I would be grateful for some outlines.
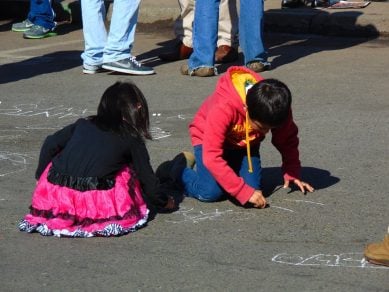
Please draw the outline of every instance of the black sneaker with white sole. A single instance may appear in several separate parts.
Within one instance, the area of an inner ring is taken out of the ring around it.
[[[150,67],[144,66],[139,62],[137,61],[135,57],[131,57],[125,59],[113,62],[109,62],[102,64],[102,68],[113,71],[117,72],[130,74],[135,75],[146,75],[155,74],[154,69]]]

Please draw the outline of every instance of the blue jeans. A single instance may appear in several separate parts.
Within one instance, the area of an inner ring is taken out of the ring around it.
[[[49,0],[30,0],[30,11],[28,15],[27,19],[33,23],[33,24],[41,26],[47,29],[52,29],[56,26],[54,20],[55,14],[51,6],[51,1]]]
[[[194,51],[191,55],[188,62],[189,70],[192,71],[201,67],[214,67],[214,57],[217,43],[218,27],[218,20],[220,0],[196,0],[195,5],[195,15],[193,27],[193,47]],[[265,50],[263,42],[263,27],[264,21],[263,17],[264,11],[263,0],[240,0],[240,15],[243,17],[239,17],[239,43],[244,55],[244,65],[255,61],[267,62],[267,53]]]
[[[142,0],[117,0],[113,1],[113,11],[110,26],[109,33],[107,33],[104,23],[106,12],[103,0],[81,0],[83,31],[85,46],[84,51],[81,56],[84,62],[89,65],[101,65],[104,63],[117,61],[131,57],[131,50],[133,46],[140,2]]]
[[[198,145],[194,147],[194,154],[196,162],[196,170],[185,168],[182,176],[182,180],[187,196],[196,198],[199,200],[208,202],[215,201],[221,198],[224,193],[224,191],[204,165],[202,157],[202,145]],[[236,174],[244,179],[245,183],[258,190],[261,186],[261,164],[259,152],[259,148],[251,148],[251,158],[253,167],[253,171],[251,174],[248,170],[248,162],[246,150],[224,150],[223,157],[227,162],[228,165],[234,170]]]

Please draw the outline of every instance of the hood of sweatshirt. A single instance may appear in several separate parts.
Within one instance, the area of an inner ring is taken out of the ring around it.
[[[227,96],[229,97],[229,101],[239,108],[242,114],[245,115],[246,113],[245,103],[246,99],[246,93],[249,88],[259,81],[265,79],[258,74],[245,67],[239,66],[234,66],[229,68],[225,74],[220,78],[216,87],[216,94],[226,97]]]

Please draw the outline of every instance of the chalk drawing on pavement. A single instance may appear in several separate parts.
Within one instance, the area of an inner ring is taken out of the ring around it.
[[[371,264],[364,258],[363,253],[357,252],[349,252],[351,253],[331,254],[327,254],[303,255],[291,254],[285,253],[281,253],[276,255],[272,258],[272,262],[289,265],[298,266],[306,266],[329,267],[337,267],[360,268],[380,268],[389,269],[389,267],[379,266]]]
[[[211,221],[216,220],[221,220],[226,217],[239,221],[247,220],[255,216],[253,213],[246,212],[234,211],[230,209],[226,210],[221,210],[217,209],[210,211],[198,211],[193,208],[188,208],[182,207],[180,211],[175,212],[172,219],[164,220],[167,222],[176,224],[188,222],[193,223],[198,223],[209,220]]]
[[[0,115],[12,116],[17,117],[30,117],[41,116],[47,118],[56,118],[61,119],[73,117],[80,117],[85,116],[88,110],[84,108],[85,109],[79,109],[62,105],[51,106],[47,107],[36,104],[30,103],[32,104],[21,104],[15,105],[10,108],[0,108]]]
[[[155,141],[156,140],[166,138],[172,135],[171,134],[171,133],[162,129],[158,127],[151,127],[150,131],[151,135]]]
[[[19,129],[15,130],[13,129],[7,130],[9,129],[3,129],[5,130],[0,130],[0,140],[1,142],[12,141],[16,140],[23,136],[23,134],[25,134],[29,132]]]
[[[28,161],[34,158],[30,156],[30,155],[18,153],[14,153],[7,151],[0,151],[0,177],[4,177],[4,176],[16,173],[21,172],[27,169]]]
[[[287,199],[283,199],[286,201],[298,202],[299,204],[299,202],[303,203],[314,204],[324,206],[325,204],[318,202],[311,201],[305,200],[297,200]]]

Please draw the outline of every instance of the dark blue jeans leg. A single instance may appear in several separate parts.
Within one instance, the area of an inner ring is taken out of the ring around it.
[[[202,156],[202,145],[198,145],[194,147],[194,154],[196,162],[196,170],[194,170],[186,167],[182,175],[182,179],[187,196],[191,197],[196,198],[201,201],[208,201],[206,202],[217,201],[223,195],[223,191],[207,168],[204,166]]]
[[[195,0],[195,13],[193,27],[193,48],[194,50],[189,59],[188,64],[190,71],[194,70],[201,67],[214,67],[214,57],[217,43],[218,33],[219,5],[221,0]]]
[[[257,190],[261,189],[261,173],[262,173],[260,156],[258,147],[255,148],[253,147],[250,152],[251,152],[251,158],[253,170],[250,174],[247,154],[246,150],[225,150],[224,157],[233,170],[241,177],[244,179],[245,183]]]
[[[182,179],[187,195],[198,199],[202,201],[215,201],[221,198],[224,193],[224,191],[216,181],[212,175],[204,165],[202,158],[202,145],[198,145],[194,147],[194,153],[196,161],[196,170],[194,170],[187,168],[183,171]],[[246,150],[225,150],[223,157],[225,158],[229,166],[234,170],[236,174],[243,178],[247,184],[256,189],[260,189],[261,181],[261,165],[259,153],[259,149],[251,149],[252,154],[251,158],[253,166],[253,171],[251,174],[248,169],[248,162]]]
[[[51,0],[30,0],[30,11],[28,17],[29,20],[36,25],[39,25],[47,29],[51,29],[55,27],[55,24],[54,19],[55,15],[51,5]]]
[[[251,62],[256,61],[267,62],[267,52],[266,52],[263,40],[264,12],[264,0],[240,0],[240,15],[243,17],[239,17],[239,43],[244,55],[244,64],[246,65]]]

